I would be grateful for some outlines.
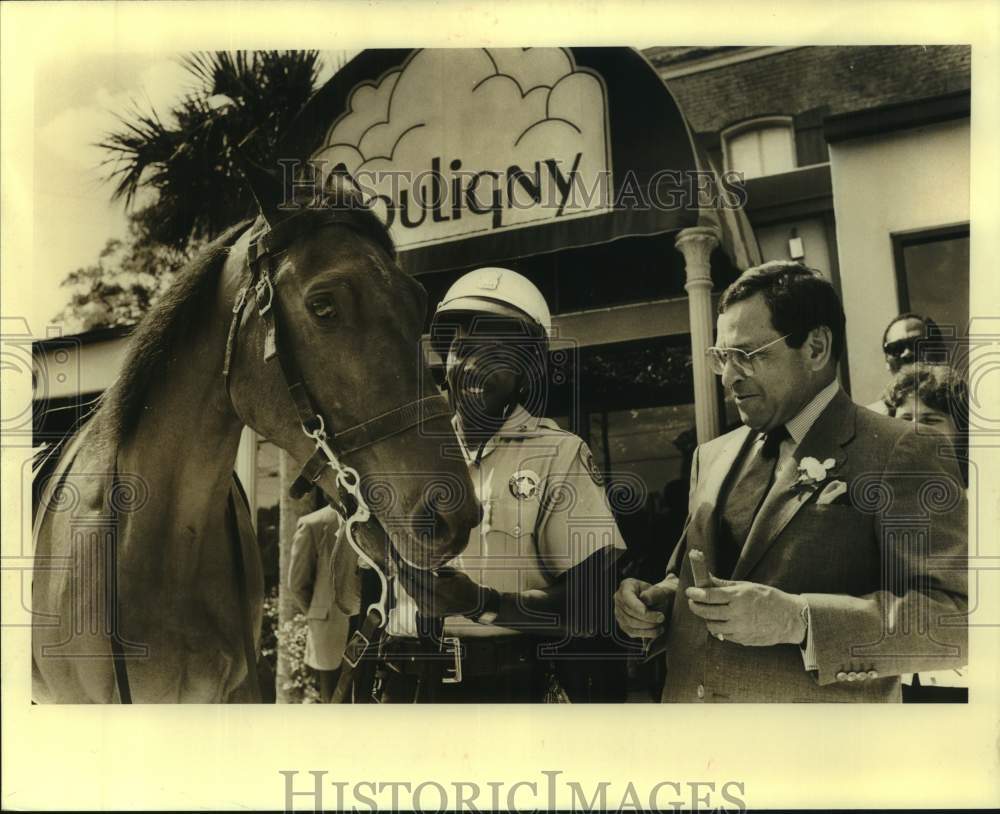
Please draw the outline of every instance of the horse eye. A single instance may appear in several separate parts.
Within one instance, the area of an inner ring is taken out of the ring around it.
[[[316,317],[326,320],[333,319],[336,315],[336,310],[333,298],[329,296],[318,296],[311,298],[308,302],[308,307]]]

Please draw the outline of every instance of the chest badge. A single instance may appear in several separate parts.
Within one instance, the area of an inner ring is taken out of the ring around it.
[[[539,475],[532,470],[526,469],[516,471],[511,477],[508,484],[511,494],[519,500],[523,500],[533,497],[537,492],[540,479]]]

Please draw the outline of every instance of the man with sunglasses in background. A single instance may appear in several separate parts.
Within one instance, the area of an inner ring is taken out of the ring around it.
[[[672,702],[879,702],[900,700],[900,674],[964,665],[966,648],[966,502],[955,462],[938,456],[934,442],[852,403],[837,382],[837,366],[845,344],[845,316],[837,293],[819,273],[794,262],[777,261],[748,270],[723,293],[718,308],[717,347],[710,349],[710,362],[734,400],[744,426],[700,446],[695,453],[687,525],[660,584],[624,579],[615,597],[616,615],[625,633],[650,640],[649,656],[665,650],[667,671],[662,700]]]
[[[445,361],[445,384],[461,449],[444,451],[464,457],[484,513],[464,552],[430,579],[398,561],[395,604],[390,612],[380,665],[372,693],[379,702],[512,702],[624,700],[626,685],[625,661],[617,651],[611,598],[618,583],[617,562],[625,548],[589,449],[584,441],[544,416],[551,317],[543,295],[527,278],[509,269],[483,268],[464,275],[450,288],[436,310],[431,327],[431,342]]]
[[[945,363],[949,361],[941,332],[937,325],[931,318],[907,312],[898,315],[887,325],[883,333],[882,346],[887,370],[893,377],[904,367],[912,365],[917,361],[919,351],[922,361]],[[889,407],[882,398],[866,406],[871,410],[884,415],[889,415]]]

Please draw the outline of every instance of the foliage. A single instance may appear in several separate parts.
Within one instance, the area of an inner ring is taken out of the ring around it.
[[[142,229],[153,242],[183,249],[191,239],[206,239],[255,211],[253,199],[245,188],[239,169],[239,152],[262,166],[277,169],[277,150],[281,136],[313,92],[319,69],[318,51],[200,52],[180,59],[198,86],[163,117],[156,111],[133,110],[117,132],[109,133],[99,145],[109,151],[109,179],[115,182],[113,197],[132,205],[140,188],[156,191],[156,200],[135,214]]]
[[[96,263],[71,272],[62,284],[74,290],[71,301],[57,319],[71,323],[76,330],[134,324],[156,300],[198,245],[256,211],[239,169],[237,152],[263,166],[277,169],[279,138],[313,93],[320,65],[318,51],[200,52],[180,58],[196,85],[169,111],[133,109],[120,118],[121,128],[106,135],[98,145],[108,151],[108,179],[115,184],[111,197],[133,207],[140,191],[152,201],[131,213],[128,240],[109,240]]]
[[[171,283],[176,273],[188,261],[188,252],[156,245],[142,239],[136,225],[132,224],[130,237],[126,241],[111,239],[107,241],[95,264],[79,268],[67,275],[60,285],[72,290],[70,301],[56,317],[58,321],[69,324],[73,330],[84,331],[104,327],[133,325],[153,305]]]
[[[279,607],[278,588],[274,587],[265,599],[262,641],[262,657],[268,661],[277,680],[282,682],[281,688],[289,703],[319,703],[320,697],[314,674],[305,663],[308,626],[304,615],[300,613],[279,626]],[[280,649],[287,672],[284,676],[277,674],[277,657]]]
[[[563,381],[554,384],[549,393],[549,413],[555,415],[571,411],[580,391],[587,393],[592,410],[617,410],[648,406],[688,404],[693,390],[693,366],[690,348],[686,343],[679,343],[672,337],[583,348],[562,367]]]
[[[279,617],[279,595],[278,588],[276,585],[265,597],[263,605],[263,616],[261,642],[261,657],[269,663],[272,673],[276,674],[276,665],[278,641],[277,632]]]

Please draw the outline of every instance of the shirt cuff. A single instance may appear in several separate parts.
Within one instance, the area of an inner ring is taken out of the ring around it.
[[[808,604],[806,602],[804,609],[803,617],[806,624],[806,637],[804,642],[800,647],[803,659],[805,670],[810,671],[818,671],[819,667],[815,649],[815,640],[812,634],[812,626],[810,612]]]

